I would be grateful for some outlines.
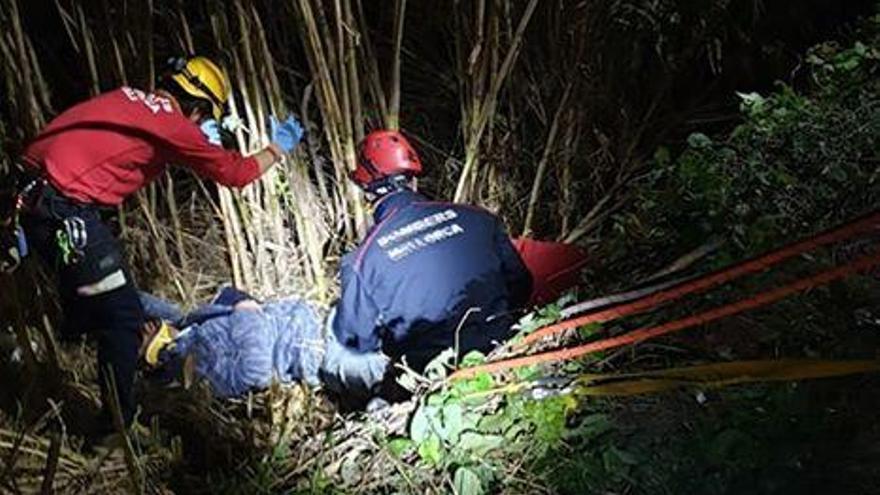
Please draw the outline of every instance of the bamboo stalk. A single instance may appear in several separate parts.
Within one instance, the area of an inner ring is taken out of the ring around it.
[[[330,62],[336,59],[328,60],[318,34],[319,21],[314,12],[320,12],[320,8],[313,9],[310,0],[300,0],[297,4],[306,29],[304,33],[310,64],[316,73],[318,93],[325,124],[324,129],[333,159],[337,181],[339,185],[339,200],[337,208],[343,213],[342,220],[346,230],[346,238],[353,239],[358,229],[362,229],[364,216],[363,208],[361,204],[359,192],[349,185],[347,181],[348,171],[353,169],[356,157],[351,132],[350,114],[342,108],[341,102],[345,100],[337,94],[337,90],[333,85],[334,81],[340,81],[343,75],[337,74],[333,77]],[[348,85],[341,85],[341,89],[344,93]],[[341,72],[345,67],[337,65]],[[359,227],[353,229],[352,222]],[[326,50],[331,54],[335,50]],[[350,211],[352,216],[347,216]]]
[[[264,249],[267,239],[265,224],[261,221],[265,217],[262,199],[272,185],[277,173],[277,166],[264,174],[263,179],[240,192],[233,192],[233,196],[240,196],[237,205],[247,213],[241,218],[246,221],[243,233],[248,242],[249,250],[253,256],[256,275],[255,286],[251,289],[255,291],[262,287],[274,286],[269,266],[272,257]],[[267,116],[265,108],[265,97],[254,55],[254,49],[251,43],[251,19],[240,0],[236,0],[235,4],[242,48],[241,52],[234,58],[244,60],[244,72],[239,71],[244,77],[242,83],[242,91],[251,93],[251,97],[243,99],[249,114],[253,114],[252,125],[258,129],[260,135],[264,135]],[[251,143],[251,149],[255,149],[260,143],[260,139],[253,139]]]
[[[278,188],[289,188],[291,183],[291,175],[298,172],[289,168],[294,164],[292,158],[288,157],[283,163],[288,169],[279,168],[271,175],[270,180],[262,181],[267,190],[264,196],[264,206],[268,213],[267,219],[269,226],[271,243],[280,246],[286,245],[290,237],[283,223],[282,199],[282,192]],[[266,39],[263,24],[256,10],[252,5],[250,14],[254,24],[260,53],[262,53],[262,67],[265,75],[264,79],[268,81],[266,92],[270,110],[272,114],[277,114],[283,111],[283,100],[279,81],[273,66],[273,58]],[[281,280],[292,270],[288,267],[289,259],[286,251],[274,250],[272,254],[272,275],[277,285],[283,286],[289,285]]]
[[[406,0],[395,0],[393,51],[390,88],[390,99],[388,111],[386,118],[386,128],[395,130],[399,129],[400,97],[400,77],[401,49],[403,40],[404,24],[406,8]]]
[[[328,205],[332,202],[328,192],[328,186],[322,166],[323,158],[319,154],[317,141],[310,132],[306,132],[305,138],[309,160],[312,164],[314,173],[318,186],[319,193],[322,204]],[[305,88],[300,107],[300,112],[304,128],[309,129],[313,127],[309,118],[309,103],[313,94],[314,84],[311,83]]]
[[[100,93],[99,77],[98,74],[93,46],[93,42],[90,30],[87,23],[85,14],[81,5],[77,2],[76,9],[78,16],[78,25],[83,44],[83,51],[86,57],[87,63],[92,84],[91,91],[93,96]]]
[[[155,241],[154,246],[159,262],[157,266],[165,269],[170,278],[174,279],[178,278],[177,269],[170,256],[165,242],[164,237],[159,229],[158,222],[155,214],[156,210],[155,206],[151,206],[150,201],[141,194],[137,194],[136,197],[143,215],[147,222],[147,225]]]
[[[147,13],[146,18],[146,26],[144,30],[144,35],[147,54],[147,66],[149,71],[148,76],[148,88],[152,91],[155,87],[156,76],[155,69],[155,59],[154,44],[152,43],[153,31],[153,0],[146,0],[146,9]]]
[[[374,51],[369,30],[363,8],[362,0],[355,0],[361,40],[358,47],[361,48],[361,55],[366,64],[366,70],[368,78],[368,87],[379,111],[380,115],[385,116],[389,113],[384,90],[381,81],[381,77],[378,65],[378,61]]]
[[[20,72],[19,83],[23,85],[25,106],[28,110],[25,114],[27,129],[30,134],[34,134],[42,126],[41,112],[36,98],[33,77],[33,73],[29,59],[26,38],[21,22],[18,0],[9,0],[9,4],[13,41],[18,68]]]
[[[117,392],[114,374],[112,368],[108,366],[106,373],[106,385],[110,402],[110,410],[116,430],[123,440],[123,452],[131,483],[131,490],[134,495],[144,494],[145,484],[144,474],[136,456],[123,420],[120,401]]]
[[[195,53],[195,46],[190,28],[184,9],[184,0],[177,0],[177,11],[179,20],[180,30],[183,34],[183,47],[186,53]]]
[[[29,36],[25,41],[27,45],[29,60],[32,68],[36,86],[39,90],[37,94],[40,105],[37,107],[41,109],[35,117],[40,127],[44,125],[46,121],[45,114],[50,114],[54,113],[50,98],[51,93],[40,66],[32,41]]]
[[[357,60],[357,38],[352,34],[351,39],[346,45],[346,67],[347,79],[349,86],[349,90],[351,110],[352,136],[353,143],[360,142],[364,136],[364,120],[362,104],[362,96],[360,80],[358,73]],[[345,0],[343,5],[344,9],[343,15],[346,26],[352,26],[356,25],[353,16],[351,5],[351,0]]]
[[[55,492],[53,487],[60,457],[61,447],[61,437],[58,433],[54,432],[50,435],[50,446],[48,455],[43,473],[43,478],[40,492],[43,495],[49,495]]]
[[[477,162],[477,152],[479,148],[479,142],[482,138],[488,123],[494,114],[500,90],[510,73],[519,53],[525,30],[537,5],[537,0],[530,0],[526,7],[499,71],[492,76],[488,92],[474,103],[480,107],[472,124],[470,135],[467,137],[470,141],[466,148],[465,164],[458,181],[453,200],[457,202],[465,201],[471,194],[466,187],[471,184],[473,171]]]
[[[567,86],[555,113],[548,135],[532,186],[522,233],[522,237],[530,237],[532,234],[533,223],[535,211],[546,170],[552,154],[556,147],[556,140],[559,128],[562,118],[568,106],[568,99],[572,89],[573,83],[570,82]]]
[[[339,62],[337,83],[341,94],[340,118],[341,126],[339,138],[342,144],[344,172],[337,175],[341,178],[348,176],[347,172],[355,169],[357,160],[356,155],[352,117],[351,86],[344,61],[345,47],[348,43],[348,37],[343,29],[344,23],[340,0],[334,0],[335,10],[335,17],[337,25],[337,47]],[[354,188],[347,186],[347,182],[342,182],[343,186],[348,192],[348,200],[354,207],[354,218],[358,233],[362,235],[365,231],[365,218],[359,192]],[[345,0],[347,4],[351,0]]]
[[[171,218],[176,242],[177,252],[180,263],[181,270],[189,273],[190,269],[189,259],[183,237],[183,230],[182,223],[180,219],[179,210],[175,196],[174,181],[170,173],[166,173],[166,194],[164,195],[169,209],[169,214]]]
[[[559,169],[560,173],[558,189],[561,193],[559,212],[560,220],[559,235],[563,238],[567,236],[570,232],[571,214],[574,209],[575,200],[574,196],[573,171],[573,164],[578,148],[579,150],[581,130],[579,124],[580,120],[577,116],[573,116],[569,119],[575,123],[566,127],[566,135],[563,140],[562,149],[566,150]],[[576,110],[570,110],[574,114]]]

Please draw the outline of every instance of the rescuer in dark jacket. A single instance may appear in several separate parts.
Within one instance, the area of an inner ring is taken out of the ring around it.
[[[394,360],[405,357],[408,365],[419,371],[445,348],[457,348],[461,356],[471,350],[489,351],[496,343],[506,339],[515,320],[513,310],[526,305],[531,289],[531,277],[511,243],[500,220],[489,212],[478,207],[430,200],[414,191],[414,178],[422,173],[422,165],[415,151],[401,134],[393,131],[376,131],[367,136],[360,145],[357,169],[352,178],[365,192],[374,209],[374,225],[361,245],[343,258],[341,266],[342,293],[331,324],[339,343],[358,355],[381,351]]]

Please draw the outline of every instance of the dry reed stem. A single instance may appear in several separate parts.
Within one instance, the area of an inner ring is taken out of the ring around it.
[[[42,495],[48,495],[54,493],[53,486],[60,458],[61,448],[61,436],[57,433],[51,433],[50,438],[51,442],[45,468],[43,472],[43,479],[40,490]]]
[[[572,89],[573,83],[570,82],[567,86],[559,103],[553,118],[551,125],[532,185],[523,228],[522,233],[522,237],[531,237],[535,211],[548,164],[556,148],[556,141],[558,132],[561,122],[563,116],[568,107],[568,100]]]
[[[131,490],[133,494],[138,495],[143,494],[145,486],[145,481],[143,472],[133,448],[122,414],[120,401],[117,391],[115,379],[112,368],[108,365],[106,372],[106,389],[108,392],[110,402],[109,406],[113,422],[118,435],[120,435],[123,443],[122,448],[125,461],[131,483]],[[105,403],[105,408],[109,405]]]
[[[18,4],[18,0],[5,0],[10,31],[9,39],[2,41],[4,55],[9,57],[8,65],[11,66],[7,76],[13,78],[22,89],[24,93],[18,95],[18,102],[13,105],[23,104],[24,111],[19,111],[18,117],[22,119],[27,135],[33,135],[45,123],[36,91],[35,82],[40,87],[42,77],[39,70],[35,68],[37,64],[34,58],[30,41],[22,25]]]
[[[465,136],[466,145],[464,165],[454,195],[454,201],[459,202],[466,201],[473,195],[472,186],[475,180],[472,176],[478,160],[478,154],[480,143],[489,123],[494,116],[499,94],[510,73],[519,53],[525,31],[537,5],[537,0],[530,0],[520,20],[516,31],[501,65],[499,69],[486,76],[489,81],[489,86],[486,94],[482,94],[482,89],[478,89],[474,92],[471,103],[468,108],[477,108],[476,112],[469,120],[470,126]],[[482,88],[482,83],[483,74],[478,71],[476,80],[478,88]],[[479,55],[480,45],[475,45],[471,54],[472,59]],[[482,9],[478,15],[478,21],[482,20]],[[477,31],[482,34],[482,21]],[[478,36],[479,43],[482,36]]]
[[[401,53],[404,31],[404,24],[406,8],[406,0],[396,0],[394,14],[393,50],[390,87],[389,107],[385,119],[387,129],[399,130],[400,99],[401,92],[400,87]]]
[[[354,0],[356,5],[357,19],[360,38],[358,45],[360,49],[360,56],[366,65],[365,70],[368,80],[368,90],[376,105],[380,114],[384,116],[389,114],[388,106],[381,79],[381,74],[378,67],[378,62],[367,23],[362,0]]]

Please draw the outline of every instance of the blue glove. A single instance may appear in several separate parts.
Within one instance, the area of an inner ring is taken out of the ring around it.
[[[221,126],[226,130],[233,133],[237,131],[240,128],[244,127],[244,121],[240,117],[236,116],[230,114],[225,116],[222,120]]]
[[[295,148],[302,138],[303,134],[303,128],[297,119],[291,116],[280,123],[275,116],[270,116],[271,141],[280,147],[285,153],[289,153]]]
[[[208,141],[210,143],[217,146],[222,146],[222,141],[220,135],[219,127],[217,121],[213,119],[208,119],[203,122],[200,126],[201,131]]]

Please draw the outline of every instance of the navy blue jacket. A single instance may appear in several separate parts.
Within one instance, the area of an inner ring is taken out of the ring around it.
[[[375,224],[360,247],[343,258],[340,269],[342,292],[333,323],[334,332],[341,343],[362,352],[383,351],[394,359],[405,355],[410,366],[419,369],[445,348],[455,347],[457,328],[460,355],[474,349],[487,351],[497,342],[508,337],[510,325],[515,321],[512,311],[526,304],[531,288],[531,276],[510,241],[499,219],[483,209],[466,205],[429,201],[423,196],[408,190],[392,194],[381,201],[374,214]]]

